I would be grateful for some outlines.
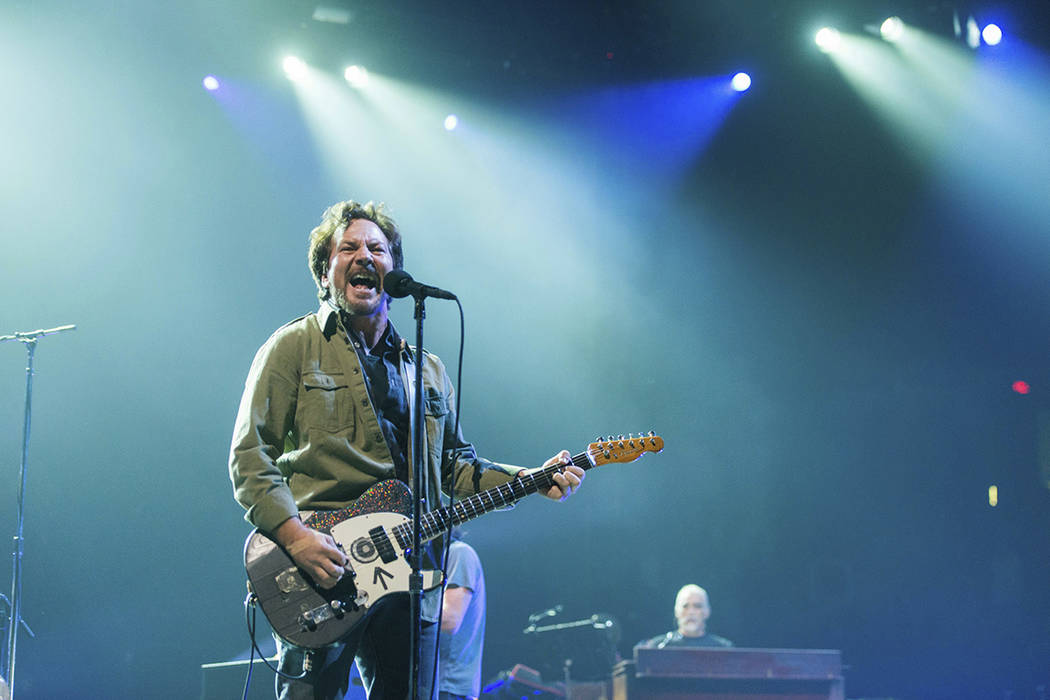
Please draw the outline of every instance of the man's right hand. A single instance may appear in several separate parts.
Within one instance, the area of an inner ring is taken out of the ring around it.
[[[284,548],[298,566],[306,573],[322,588],[328,589],[333,587],[346,572],[349,561],[346,555],[331,536],[305,526],[298,517],[293,517],[281,524],[274,533],[276,539]]]

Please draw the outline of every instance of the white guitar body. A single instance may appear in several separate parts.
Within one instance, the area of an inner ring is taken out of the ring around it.
[[[397,513],[380,512],[355,516],[334,525],[329,533],[348,555],[357,594],[354,603],[366,609],[371,607],[384,596],[391,593],[404,593],[410,590],[411,566],[405,552],[391,533],[398,526],[410,527],[411,519]],[[423,575],[423,589],[429,590],[441,585],[441,571],[424,570]],[[391,550],[384,550],[383,542],[388,542]]]

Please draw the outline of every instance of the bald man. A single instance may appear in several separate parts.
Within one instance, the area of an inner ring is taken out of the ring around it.
[[[679,590],[675,600],[674,615],[678,629],[642,642],[640,646],[660,648],[671,647],[732,647],[734,643],[724,638],[707,632],[706,623],[712,612],[707,592],[701,587],[695,584],[687,584]]]

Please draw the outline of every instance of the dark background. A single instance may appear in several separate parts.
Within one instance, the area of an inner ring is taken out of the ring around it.
[[[461,296],[466,313],[464,431],[486,457],[533,466],[563,447],[578,453],[597,435],[655,430],[666,439],[664,453],[592,471],[580,493],[563,505],[536,498],[469,526],[490,587],[485,679],[520,662],[542,664],[521,633],[531,613],[562,604],[562,622],[604,613],[617,620],[624,657],[636,641],[671,629],[674,592],[688,581],[707,587],[715,610],[709,628],[742,646],[842,649],[849,697],[1033,699],[1050,678],[1050,475],[1047,424],[1050,103],[1046,3],[806,2],[351,3],[348,26],[316,23],[306,2],[156,2],[6,2],[0,11],[0,240],[0,334],[76,322],[79,330],[39,342],[27,492],[23,614],[37,637],[18,636],[17,697],[198,697],[201,663],[229,660],[244,652],[242,545],[249,529],[231,495],[225,464],[232,422],[252,354],[279,324],[315,308],[304,243],[326,205],[344,198],[387,200],[406,237],[406,269]],[[968,69],[946,85],[919,73],[917,104],[939,93],[955,97],[909,123],[885,117],[811,41],[822,22],[856,34],[893,12],[939,38]],[[335,77],[351,61],[402,85],[400,106],[358,112],[333,104],[327,118],[354,126],[337,148],[319,139],[278,62],[288,50]],[[7,342],[0,349],[0,529],[14,531],[25,378],[23,347]],[[951,37],[952,9],[1001,19],[1008,40],[973,53]],[[454,307],[434,300],[428,306],[428,346],[455,368],[459,331]],[[744,68],[756,84],[721,112],[689,90]],[[450,135],[426,118],[433,111],[458,112],[464,126]],[[410,304],[397,302],[392,313],[403,335],[413,333]],[[214,96],[199,86],[208,72],[224,82]],[[1017,379],[1032,384],[1027,396],[1010,390]]]

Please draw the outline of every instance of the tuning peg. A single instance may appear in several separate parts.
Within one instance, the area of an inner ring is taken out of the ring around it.
[[[601,436],[597,436],[594,441],[597,442],[604,442],[605,440],[605,438]]]

